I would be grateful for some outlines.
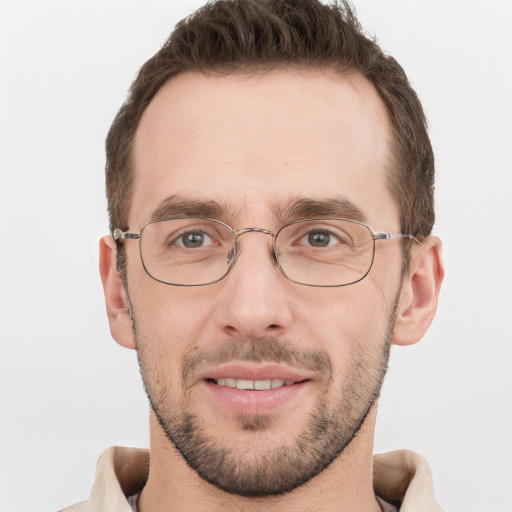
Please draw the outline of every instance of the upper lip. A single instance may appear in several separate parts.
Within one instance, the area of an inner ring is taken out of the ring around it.
[[[249,380],[259,380],[280,379],[298,382],[311,379],[312,375],[310,371],[300,371],[277,364],[266,364],[255,366],[250,366],[245,363],[233,363],[235,362],[204,370],[197,376],[201,380],[216,380],[220,378],[229,378]]]

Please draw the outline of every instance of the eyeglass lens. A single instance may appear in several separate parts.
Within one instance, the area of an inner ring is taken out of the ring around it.
[[[333,219],[313,220],[295,221],[280,229],[275,236],[274,246],[278,264],[284,274],[292,281],[313,286],[339,286],[353,283],[363,278],[368,272],[373,261],[374,243],[371,231],[366,225],[346,220]],[[140,247],[142,260],[147,272],[156,280],[169,284],[194,286],[216,282],[227,274],[233,261],[233,251],[236,241],[236,233],[221,222],[194,218],[183,218],[152,222],[145,226],[141,234]]]

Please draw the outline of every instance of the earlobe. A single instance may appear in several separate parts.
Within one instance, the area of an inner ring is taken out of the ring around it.
[[[419,341],[425,334],[432,322],[436,312],[439,294],[444,275],[444,268],[442,258],[442,244],[440,239],[434,236],[428,236],[421,245],[413,248],[411,256],[411,266],[409,274],[404,278],[392,341],[397,345],[410,345]]]
[[[135,349],[135,344],[132,326],[132,319],[129,301],[121,279],[116,267],[116,243],[110,235],[106,235],[100,239],[99,248],[100,262],[99,260],[100,273],[103,285],[108,319],[111,333],[116,342],[125,347]]]

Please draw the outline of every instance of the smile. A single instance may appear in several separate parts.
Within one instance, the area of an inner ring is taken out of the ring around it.
[[[261,391],[278,388],[295,384],[293,380],[276,379],[252,380],[231,378],[220,378],[212,380],[219,386],[239,389],[240,390],[254,390]]]

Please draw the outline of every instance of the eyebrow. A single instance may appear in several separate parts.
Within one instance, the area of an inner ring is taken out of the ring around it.
[[[185,217],[197,217],[218,219],[230,214],[234,216],[238,214],[234,208],[217,202],[212,200],[195,200],[186,198],[177,194],[168,197],[161,202],[151,215],[151,220],[159,220],[167,218],[187,216]]]
[[[274,215],[278,218],[286,221],[296,219],[328,217],[340,218],[344,218],[361,222],[367,222],[367,218],[362,209],[349,200],[343,197],[334,197],[326,199],[315,199],[303,197],[296,197],[289,200],[283,204],[274,206]]]
[[[324,199],[318,199],[302,197],[294,197],[281,204],[272,205],[272,211],[275,218],[283,222],[309,218],[325,218],[329,217],[342,218],[363,222],[367,221],[365,214],[358,206],[346,198],[340,196]],[[228,220],[239,216],[242,210],[231,205],[211,200],[194,200],[175,194],[164,199],[153,212],[151,216],[152,221],[175,217],[196,217]]]

